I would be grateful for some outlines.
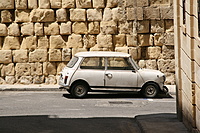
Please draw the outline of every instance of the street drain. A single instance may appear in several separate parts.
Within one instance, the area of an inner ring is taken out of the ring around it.
[[[109,101],[109,104],[134,104],[132,102],[122,101]]]

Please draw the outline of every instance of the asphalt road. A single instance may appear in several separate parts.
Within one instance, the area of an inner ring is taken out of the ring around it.
[[[6,132],[15,133],[31,132],[36,133],[60,133],[64,132],[69,133],[124,133],[134,132],[135,133],[140,132],[135,121],[135,116],[139,115],[169,113],[176,113],[176,102],[174,94],[170,97],[163,95],[157,98],[149,99],[144,98],[140,95],[133,93],[93,93],[89,95],[83,99],[74,99],[66,92],[11,92],[7,91],[5,92],[0,92],[0,132],[2,133]]]

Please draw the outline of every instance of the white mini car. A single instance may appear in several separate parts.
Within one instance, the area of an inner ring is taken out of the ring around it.
[[[138,67],[138,66],[129,54],[118,52],[100,52],[94,51],[96,52],[81,52],[76,54],[70,61],[60,74],[59,84],[61,89],[65,88],[73,97],[80,98],[86,96],[88,92],[93,90],[110,89],[114,90],[119,89],[125,90],[127,89],[135,91],[141,91],[145,97],[155,97],[159,91],[167,92],[168,90],[164,85],[165,79],[165,75],[158,70],[142,69]]]

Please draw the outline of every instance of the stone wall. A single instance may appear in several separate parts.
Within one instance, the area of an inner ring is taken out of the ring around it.
[[[0,0],[0,56],[0,84],[13,84],[17,83],[22,84],[40,84],[44,83],[49,84],[56,84],[58,75],[61,70],[75,53],[82,51],[116,51],[129,53],[138,63],[141,67],[145,68],[158,69],[165,73],[167,77],[166,84],[174,84],[175,63],[174,56],[174,44],[173,40],[174,36],[173,27],[173,11],[172,0]]]
[[[177,110],[179,118],[181,119],[188,128],[190,132],[199,133],[200,131],[200,37],[199,33],[200,29],[200,15],[198,11],[200,7],[200,0],[174,0],[175,22],[175,40],[176,48],[175,46],[176,64],[176,73],[177,95]]]

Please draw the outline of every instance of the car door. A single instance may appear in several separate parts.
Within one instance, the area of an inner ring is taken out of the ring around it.
[[[80,79],[85,81],[92,87],[102,87],[104,86],[105,70],[105,58],[99,57],[85,57],[80,65],[80,67],[76,72],[74,76],[74,79]]]
[[[107,65],[105,75],[105,85],[106,87],[121,88],[130,88],[137,87],[137,73],[134,69],[132,65],[129,60],[129,58],[115,57],[113,58],[107,58]]]

